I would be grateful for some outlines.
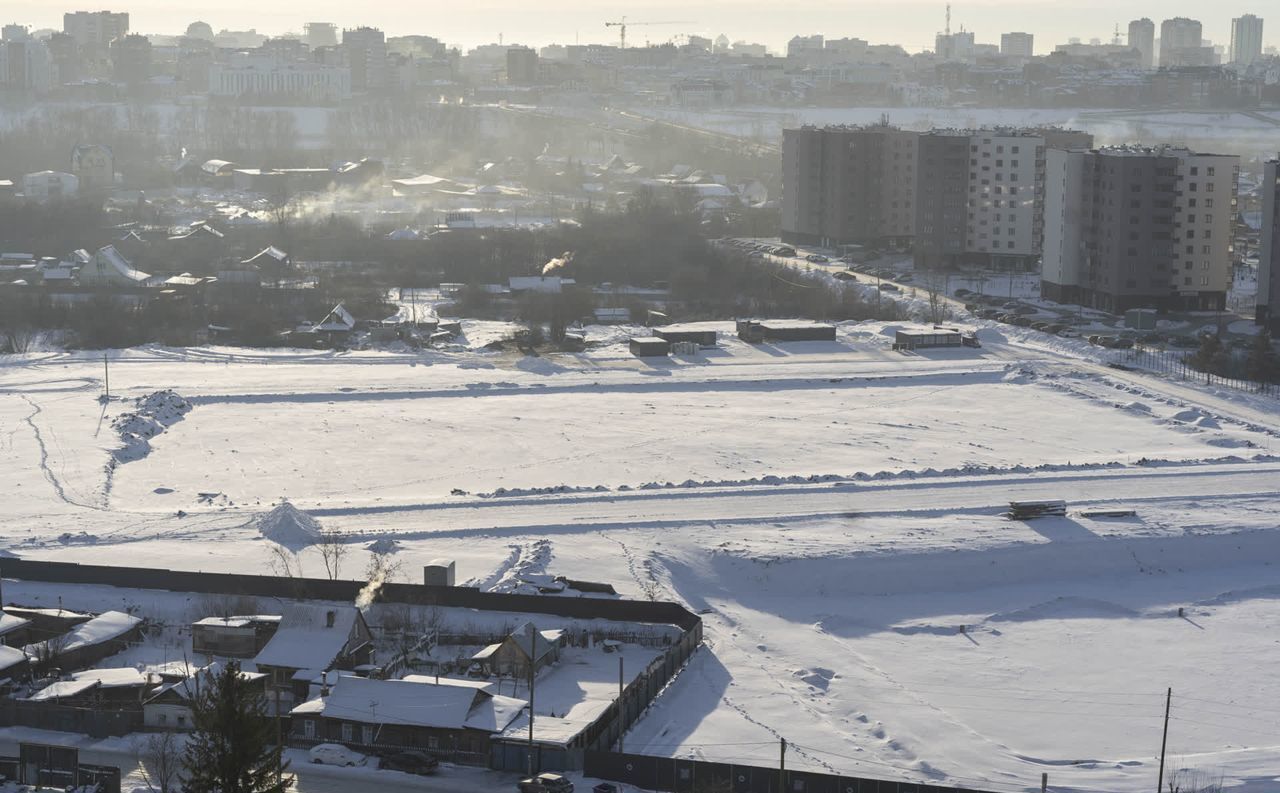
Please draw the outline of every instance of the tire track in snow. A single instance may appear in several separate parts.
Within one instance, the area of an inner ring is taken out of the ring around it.
[[[50,454],[44,435],[35,420],[42,412],[42,408],[25,394],[19,394],[32,408],[32,412],[24,417],[24,421],[32,430],[39,449],[39,460],[38,464],[45,478],[50,484],[58,498],[66,504],[91,509],[101,509],[100,507],[79,502],[68,496],[63,484],[59,479],[50,466]]]

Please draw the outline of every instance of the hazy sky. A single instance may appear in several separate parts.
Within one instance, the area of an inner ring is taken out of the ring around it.
[[[758,41],[780,50],[792,35],[820,32],[830,37],[854,36],[878,43],[900,43],[912,50],[932,47],[934,34],[943,28],[945,3],[902,0],[890,3],[855,0],[703,0],[698,4],[677,0],[636,0],[629,2],[578,0],[475,0],[458,4],[395,0],[268,0],[259,3],[248,0],[116,0],[101,4],[68,5],[66,0],[11,0],[0,5],[3,22],[16,21],[36,27],[60,27],[63,11],[104,8],[131,13],[131,29],[144,33],[179,33],[193,20],[205,20],[217,30],[253,28],[268,35],[300,30],[306,21],[328,21],[349,27],[364,24],[380,27],[389,34],[425,33],[464,47],[498,41],[532,44],[616,41],[616,29],[605,30],[603,22],[626,15],[633,21],[676,21],[682,24],[630,28],[628,39],[636,44],[665,42],[677,33],[725,34],[731,38]],[[1250,5],[1220,5],[1180,0],[1071,4],[1057,0],[983,0],[952,4],[952,26],[975,31],[979,43],[998,43],[1001,32],[1020,30],[1036,34],[1036,53],[1044,53],[1071,37],[1109,39],[1117,22],[1123,31],[1131,18],[1146,16],[1156,20],[1179,15],[1202,19],[1206,38],[1225,46],[1228,42],[1231,17],[1251,12],[1264,17],[1275,0],[1250,0]],[[1280,11],[1264,34],[1266,45],[1280,41]]]

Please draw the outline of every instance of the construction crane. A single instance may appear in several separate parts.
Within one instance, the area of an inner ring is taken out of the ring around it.
[[[623,16],[619,21],[605,23],[605,28],[616,27],[620,28],[620,49],[626,49],[626,34],[628,26],[660,25],[683,24],[693,24],[685,21],[662,21],[640,22],[628,22],[627,17]]]

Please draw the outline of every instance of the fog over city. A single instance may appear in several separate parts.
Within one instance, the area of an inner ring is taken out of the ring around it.
[[[1280,56],[1274,5],[979,3],[522,3],[120,2],[108,7],[19,0],[0,8],[0,793],[410,793],[1272,793],[1280,788],[1280,609]]]

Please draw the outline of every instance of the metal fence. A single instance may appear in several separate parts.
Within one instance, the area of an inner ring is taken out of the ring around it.
[[[338,740],[324,737],[308,738],[292,735],[284,742],[291,748],[306,750],[323,743],[339,743],[364,754],[376,757],[385,757],[408,751],[424,753],[440,761],[461,765],[485,767],[489,765],[489,757],[486,753],[469,752],[448,748],[432,748],[420,745],[406,745],[382,742],[365,743],[355,740]],[[377,760],[370,760],[369,765],[377,767]]]
[[[782,771],[776,768],[597,751],[588,751],[585,756],[584,774],[590,777],[624,783],[643,789],[671,793],[985,793],[980,790],[892,780],[861,778],[795,770]]]
[[[1127,350],[1116,350],[1109,357],[1109,364],[1144,370],[1185,381],[1202,383],[1208,385],[1225,387],[1240,391],[1280,397],[1280,384],[1259,382],[1245,378],[1223,376],[1200,371],[1188,365],[1185,358],[1193,352],[1144,348],[1140,346]]]

